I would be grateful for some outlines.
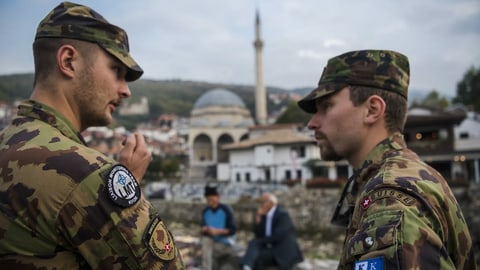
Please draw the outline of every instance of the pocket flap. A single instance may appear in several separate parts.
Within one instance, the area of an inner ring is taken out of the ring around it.
[[[360,224],[362,226],[349,241],[347,252],[349,258],[364,254],[373,251],[387,248],[396,244],[396,237],[397,233],[403,213],[401,210],[391,210],[387,211],[383,211],[378,213],[370,214],[362,219]]]

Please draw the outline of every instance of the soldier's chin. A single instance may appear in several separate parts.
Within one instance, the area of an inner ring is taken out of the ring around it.
[[[91,119],[88,122],[87,126],[89,127],[98,126],[106,126],[112,123],[113,121],[113,119],[111,115],[100,118]]]
[[[101,126],[105,126],[109,125],[113,122],[113,118],[109,117],[111,118],[106,119],[102,122],[101,123],[100,122]]]
[[[322,160],[329,161],[339,161],[343,159],[344,158],[336,153],[329,151],[322,151],[320,152],[321,158]]]
[[[111,113],[106,113],[104,116],[98,119],[97,119],[102,126],[105,126],[111,124],[113,121],[113,114]]]

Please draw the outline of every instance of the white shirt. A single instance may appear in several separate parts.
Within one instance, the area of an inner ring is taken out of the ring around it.
[[[270,209],[267,213],[266,217],[266,221],[265,236],[267,237],[271,236],[272,225],[272,221],[274,213],[277,207],[276,205]]]

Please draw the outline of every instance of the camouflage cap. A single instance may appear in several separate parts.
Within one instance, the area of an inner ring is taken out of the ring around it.
[[[143,70],[130,55],[128,39],[126,32],[119,27],[109,23],[104,17],[89,7],[69,2],[62,2],[49,13],[39,24],[36,33],[35,40],[43,38],[67,38],[81,40],[91,42],[97,44],[117,59],[127,66],[128,70],[125,79],[129,81],[137,80],[143,74]]]
[[[318,84],[318,87],[298,102],[299,107],[303,110],[309,113],[316,113],[315,100],[340,90],[349,85],[356,86],[363,86],[377,88],[397,93],[407,99],[409,80],[409,65],[408,58],[404,55],[394,51],[384,50],[362,50],[356,51],[348,52],[332,58],[328,61],[327,65],[324,69]]]

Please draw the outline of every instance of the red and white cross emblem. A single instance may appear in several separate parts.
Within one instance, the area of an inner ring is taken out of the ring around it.
[[[371,203],[371,201],[369,197],[365,197],[362,203],[361,204],[364,209],[368,208]]]

